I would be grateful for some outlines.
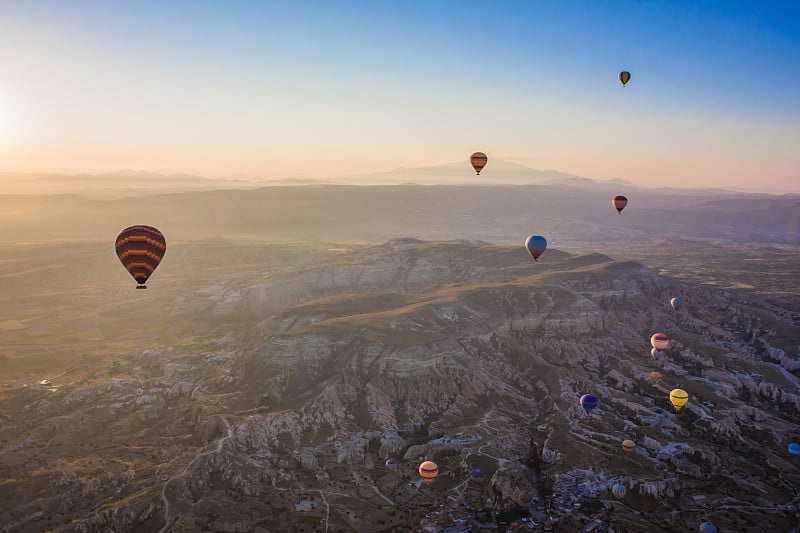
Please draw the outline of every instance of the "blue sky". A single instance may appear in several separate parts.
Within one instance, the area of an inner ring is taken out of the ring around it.
[[[218,175],[242,173],[266,177],[293,175],[330,176],[451,162],[481,148],[491,156],[512,158],[536,168],[553,168],[591,177],[620,178],[643,184],[730,186],[747,188],[753,180],[775,190],[799,190],[800,92],[800,2],[440,2],[91,2],[18,2],[0,3],[0,170],[99,171],[128,167]],[[632,72],[632,81],[623,89],[615,77],[621,68]]]

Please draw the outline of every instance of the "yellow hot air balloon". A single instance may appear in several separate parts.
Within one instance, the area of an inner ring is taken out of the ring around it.
[[[689,396],[687,392],[682,389],[675,389],[670,392],[670,399],[676,411],[678,411],[688,402]]]
[[[651,382],[656,383],[661,379],[662,375],[662,374],[656,371],[650,373]]]
[[[619,80],[622,84],[624,86],[627,84],[631,77],[630,73],[627,71],[621,71],[618,76]]]
[[[633,441],[629,439],[622,441],[622,447],[624,451],[629,453],[633,452],[636,447],[636,443]]]
[[[423,479],[426,484],[430,484],[433,480],[438,474],[438,467],[435,462],[429,461],[424,461],[419,467],[418,471],[420,475]]]

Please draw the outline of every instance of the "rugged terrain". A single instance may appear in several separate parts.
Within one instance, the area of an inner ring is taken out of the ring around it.
[[[378,246],[245,246],[223,241],[175,244],[146,291],[134,291],[107,247],[67,245],[61,251],[29,244],[11,257],[26,257],[24,269],[7,258],[0,272],[9,282],[1,318],[5,380],[0,403],[0,522],[6,531],[402,531],[417,528],[435,531],[455,526],[499,528],[518,517],[559,530],[686,531],[709,519],[722,531],[788,531],[799,523],[784,507],[799,501],[800,471],[785,446],[800,437],[800,301],[792,288],[778,294],[699,279],[678,279],[664,262],[621,261],[600,253],[570,254],[551,248],[534,264],[522,249],[472,241],[430,242],[396,238]],[[52,259],[67,249],[85,259],[80,280]],[[649,336],[657,331],[669,334],[673,344],[655,360],[649,355]],[[436,461],[441,475],[424,486],[415,470],[423,458]],[[689,404],[676,414],[667,397],[675,386],[689,391]],[[599,407],[587,415],[577,401],[589,391],[599,397]],[[676,313],[667,303],[675,294],[684,297],[686,308]],[[620,441],[630,438],[640,445],[632,455],[622,452]],[[619,501],[610,494],[613,484],[625,484],[628,494]],[[693,244],[672,242],[673,250],[690,255]],[[487,472],[483,482],[468,479],[474,466]],[[383,466],[390,456],[400,462],[395,472]],[[664,375],[658,384],[649,379],[653,369]],[[47,376],[53,387],[36,385]]]

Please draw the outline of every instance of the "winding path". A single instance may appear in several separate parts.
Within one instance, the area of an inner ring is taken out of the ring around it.
[[[174,480],[185,475],[196,461],[201,457],[221,452],[224,442],[232,437],[232,428],[226,417],[219,415],[227,429],[227,436],[219,438],[215,449],[197,453],[194,458],[177,474],[169,478],[164,484],[161,491],[160,498],[164,505],[164,520],[165,524],[158,533],[164,533],[170,525],[170,516],[169,501],[166,495],[166,490],[169,484]]]

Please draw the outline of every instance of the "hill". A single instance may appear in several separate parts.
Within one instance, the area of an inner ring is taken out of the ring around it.
[[[18,323],[3,322],[4,344],[63,361],[47,390],[35,385],[42,373],[6,378],[0,410],[4,439],[0,448],[0,521],[17,531],[68,530],[383,530],[430,527],[503,520],[481,510],[554,521],[564,530],[582,530],[594,520],[619,531],[692,530],[709,515],[720,529],[767,527],[785,531],[797,522],[782,509],[795,500],[799,477],[785,446],[795,435],[800,408],[796,300],[769,299],[755,291],[725,290],[661,275],[639,261],[619,261],[599,253],[575,255],[549,248],[536,264],[519,248],[465,241],[435,242],[406,238],[368,246],[321,247],[310,255],[299,245],[249,246],[221,241],[178,244],[146,292],[120,286],[113,273],[97,266],[84,287],[60,287],[49,273],[46,247],[27,245],[28,264],[19,263],[10,299],[19,303]],[[423,458],[436,461],[441,473],[431,485],[422,485],[415,469]],[[671,346],[654,360],[649,354],[649,336],[657,330],[670,335]],[[689,391],[689,404],[676,413],[667,398],[675,386]],[[587,391],[599,396],[599,407],[587,415],[577,400]],[[676,313],[667,302],[675,294],[683,296],[687,308]],[[628,494],[619,502],[610,495],[613,484],[625,484]],[[635,453],[624,453],[619,444],[628,437],[638,443]],[[485,482],[468,480],[475,466],[487,472]],[[396,471],[382,465],[391,456],[400,462]],[[704,497],[713,511],[697,504]],[[23,355],[5,352],[6,361]]]
[[[433,186],[350,186],[332,185],[278,186],[249,190],[223,190],[162,194],[111,200],[92,199],[73,195],[49,196],[0,196],[0,241],[62,239],[83,240],[112,239],[123,227],[143,223],[159,227],[169,240],[192,240],[214,237],[282,242],[381,242],[396,236],[397,227],[404,228],[404,234],[430,240],[466,239],[519,244],[530,234],[544,235],[559,248],[576,251],[581,248],[609,252],[622,243],[648,242],[659,238],[714,239],[757,243],[800,244],[800,197],[763,195],[702,193],[687,191],[620,190],[620,185],[594,182],[588,184]],[[631,202],[620,216],[610,205],[610,199],[623,191]]]

